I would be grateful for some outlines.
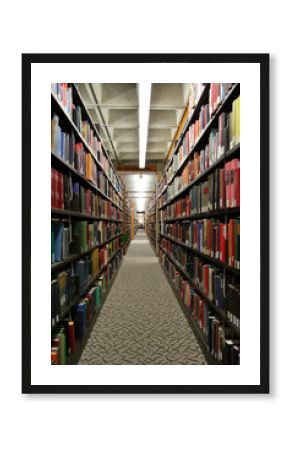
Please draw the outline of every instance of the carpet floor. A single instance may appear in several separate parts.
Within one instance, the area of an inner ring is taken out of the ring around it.
[[[181,309],[147,238],[145,234],[139,232],[136,237],[130,244],[127,254],[124,258],[114,283],[93,329],[79,361],[79,365],[202,365],[206,364],[202,351]]]

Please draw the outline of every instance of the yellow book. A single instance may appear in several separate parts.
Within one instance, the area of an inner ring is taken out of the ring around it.
[[[232,131],[231,135],[232,135],[231,147],[232,149],[235,145],[236,141],[236,100],[235,100],[232,105]]]
[[[235,144],[238,144],[240,141],[240,98],[239,96],[236,100],[236,107],[235,114],[236,112],[235,127]]]
[[[93,250],[91,255],[92,263],[92,276],[95,277],[98,272],[99,269],[98,264],[98,248]]]
[[[53,153],[57,153],[57,141],[58,123],[58,116],[54,115],[54,116],[51,121],[51,150]]]
[[[90,153],[87,153],[86,156],[86,177],[88,180],[92,180],[91,174],[92,168],[92,162],[91,158],[92,158]]]

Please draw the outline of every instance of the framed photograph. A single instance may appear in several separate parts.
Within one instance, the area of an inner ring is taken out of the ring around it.
[[[269,54],[22,54],[22,393],[133,393],[148,394],[241,393],[269,393]]]

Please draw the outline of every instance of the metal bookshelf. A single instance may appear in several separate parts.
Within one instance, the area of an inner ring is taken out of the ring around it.
[[[229,218],[240,217],[240,207],[218,209],[202,213],[175,217],[169,216],[167,206],[185,196],[193,186],[205,180],[215,169],[224,167],[225,163],[233,158],[240,156],[240,143],[236,144],[233,148],[227,149],[221,157],[195,179],[167,198],[166,193],[168,187],[186,166],[195,153],[200,151],[207,143],[212,129],[217,128],[219,117],[221,113],[230,111],[232,103],[240,94],[240,85],[236,83],[232,85],[225,97],[218,106],[196,142],[190,149],[175,171],[168,176],[168,171],[173,162],[174,156],[177,152],[189,128],[199,116],[202,106],[209,103],[210,84],[206,83],[195,108],[190,114],[183,128],[170,158],[166,164],[158,186],[156,205],[161,215],[160,220],[162,232],[160,237],[170,241],[196,255],[206,264],[210,263],[213,267],[219,267],[223,274],[226,287],[231,280],[239,284],[240,270],[206,254],[200,252],[189,244],[164,233],[166,223],[180,223],[212,217],[222,217],[227,225]],[[159,242],[160,260],[164,260],[163,254],[168,258],[176,269],[201,299],[207,304],[209,309],[220,321],[227,334],[228,339],[239,339],[240,329],[228,319],[228,303],[227,290],[224,291],[225,302],[223,307],[219,307],[204,294],[202,287],[197,285],[184,268]],[[175,285],[170,278],[165,268],[161,265],[185,315],[195,335],[201,346],[209,364],[222,364],[222,362],[215,359],[208,349],[206,337],[193,319],[192,312],[185,306]],[[228,236],[226,242],[226,262],[228,262]]]
[[[69,174],[75,179],[81,182],[83,186],[92,190],[95,194],[108,201],[115,207],[114,217],[100,216],[87,214],[82,212],[56,208],[51,208],[51,220],[67,220],[70,224],[75,220],[103,221],[122,226],[123,222],[123,201],[122,184],[106,149],[103,144],[93,121],[88,111],[76,85],[70,84],[73,94],[74,103],[81,107],[83,118],[89,122],[90,126],[101,145],[103,154],[107,161],[105,165],[111,167],[105,171],[102,165],[89,145],[57,97],[54,92],[51,92],[51,111],[58,115],[63,130],[74,134],[76,143],[79,142],[83,144],[86,153],[90,153],[99,170],[101,171],[108,182],[108,192],[103,192],[102,188],[90,180],[57,154],[51,152],[51,163],[52,167],[64,173]],[[76,341],[77,348],[73,354],[68,356],[67,364],[77,364],[92,329],[121,264],[122,252],[121,244],[118,249],[108,247],[108,258],[105,264],[102,265],[97,274],[89,279],[82,295],[77,294],[64,309],[57,323],[52,326],[52,334],[63,320],[72,319],[72,312],[74,307],[80,300],[84,298],[94,283],[108,270],[106,277],[110,278],[108,285],[102,295],[102,304],[100,308],[87,326],[86,333],[81,342]],[[71,255],[66,259],[51,265],[51,272],[53,278],[66,267],[73,268],[73,263],[91,253],[96,249],[104,246],[123,236],[123,231],[101,242],[81,253]],[[114,262],[118,254],[118,266],[113,276],[111,266]]]

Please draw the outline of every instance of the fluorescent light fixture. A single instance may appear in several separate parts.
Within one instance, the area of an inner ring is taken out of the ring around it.
[[[139,83],[139,169],[145,169],[146,153],[147,145],[148,129],[149,115],[150,111],[151,91],[151,83]]]

